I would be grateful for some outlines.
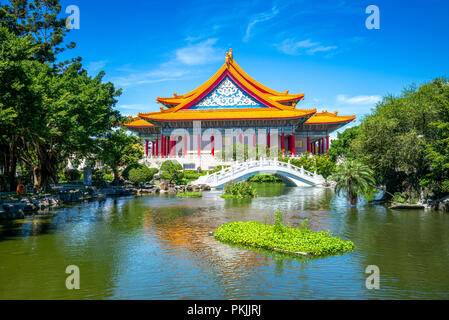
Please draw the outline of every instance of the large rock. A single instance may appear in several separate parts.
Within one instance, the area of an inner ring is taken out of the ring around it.
[[[438,209],[442,211],[449,212],[449,196],[448,196],[444,198],[439,202]]]
[[[25,204],[21,203],[4,203],[2,206],[2,213],[0,213],[0,219],[4,220],[19,219],[23,219],[24,217],[24,212]]]

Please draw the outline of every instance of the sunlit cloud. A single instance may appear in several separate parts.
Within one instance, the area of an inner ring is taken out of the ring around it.
[[[259,23],[267,21],[273,19],[279,12],[279,10],[274,5],[270,11],[264,12],[259,14],[254,17],[248,25],[246,31],[244,38],[242,40],[243,42],[247,42],[251,36],[251,32],[255,25]]]
[[[222,50],[221,50],[215,46],[218,39],[207,39],[207,40],[181,48],[176,50],[176,60],[181,63],[189,66],[202,65],[216,62],[222,59],[223,54],[220,54]]]
[[[327,52],[335,50],[339,47],[336,46],[325,46],[318,42],[314,42],[309,39],[298,41],[291,39],[286,39],[280,43],[276,45],[279,51],[289,55],[298,55],[302,54],[313,55],[319,52]]]
[[[337,102],[347,104],[361,104],[365,105],[372,104],[376,104],[382,100],[382,97],[378,95],[358,95],[360,96],[349,97],[345,95],[338,95],[337,98]]]
[[[94,61],[90,62],[87,66],[87,70],[91,73],[95,73],[99,71],[105,67],[108,61],[106,60],[102,60],[100,61]]]

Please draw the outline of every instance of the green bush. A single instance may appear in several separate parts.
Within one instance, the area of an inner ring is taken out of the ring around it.
[[[274,175],[268,174],[257,174],[247,180],[249,181],[247,182],[256,183],[283,183],[282,179]]]
[[[64,176],[65,180],[70,182],[72,181],[76,181],[81,180],[82,176],[82,172],[75,169],[65,169],[64,172]]]
[[[162,179],[169,182],[170,183],[180,183],[183,181],[184,175],[183,168],[181,164],[175,160],[167,160],[162,164],[160,169],[161,173],[159,176]]]
[[[295,228],[282,226],[282,213],[276,213],[277,222],[275,226],[263,224],[259,222],[234,222],[226,224],[217,229],[215,233],[215,239],[225,243],[237,244],[252,247],[265,249],[292,254],[301,255],[305,254],[310,255],[328,255],[353,251],[355,247],[354,243],[350,241],[345,241],[337,237],[332,237],[329,232],[316,232],[303,228]]]
[[[241,182],[239,183],[230,183],[226,185],[224,189],[224,194],[221,196],[224,198],[231,198],[238,199],[253,198],[257,196],[257,193],[255,188],[250,183],[246,182]]]
[[[159,170],[154,168],[148,168],[147,166],[143,165],[139,165],[130,169],[127,174],[129,182],[130,181],[136,184],[142,184],[151,182],[153,180],[154,176]]]
[[[192,181],[197,180],[200,176],[205,175],[195,172],[189,172],[192,170],[185,170],[184,173],[184,178],[188,180],[188,181]]]
[[[103,179],[109,182],[112,182],[114,179],[114,175],[112,174],[104,174],[103,177]]]
[[[123,170],[121,174],[122,176],[125,180],[129,180],[129,173],[131,169],[140,168],[143,166],[143,165],[136,163],[128,166]]]
[[[290,162],[291,164],[300,168],[303,167],[307,171],[312,172],[316,172],[321,175],[326,179],[334,173],[336,168],[335,162],[331,160],[333,159],[327,154],[319,155],[311,155],[310,153],[306,153],[299,157],[300,158],[279,157],[279,161],[284,162]]]

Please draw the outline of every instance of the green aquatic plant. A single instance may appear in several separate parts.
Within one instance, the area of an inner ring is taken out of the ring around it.
[[[178,192],[177,197],[202,197],[202,193],[188,192],[184,193],[179,193]]]
[[[221,242],[271,250],[296,255],[313,255],[318,256],[336,254],[352,251],[355,247],[353,241],[345,241],[337,237],[333,237],[330,233],[325,231],[317,232],[312,231],[308,228],[308,224],[302,225],[302,228],[297,228],[287,227],[282,225],[282,213],[277,212],[275,225],[269,225],[254,221],[250,222],[234,222],[226,224],[217,229],[215,233],[215,239]]]
[[[256,188],[249,183],[247,182],[240,182],[238,183],[230,183],[226,185],[224,189],[224,193],[221,198],[230,199],[248,199],[255,198],[257,195]]]

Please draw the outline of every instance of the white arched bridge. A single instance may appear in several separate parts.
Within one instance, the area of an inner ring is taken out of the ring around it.
[[[289,161],[288,163],[275,160],[263,159],[236,163],[236,164],[209,175],[202,176],[193,184],[202,184],[210,186],[212,188],[221,188],[228,183],[235,182],[244,181],[257,174],[269,173],[280,177],[287,185],[302,186],[316,186],[325,184],[325,179],[320,175],[306,171],[305,169],[292,165]]]

